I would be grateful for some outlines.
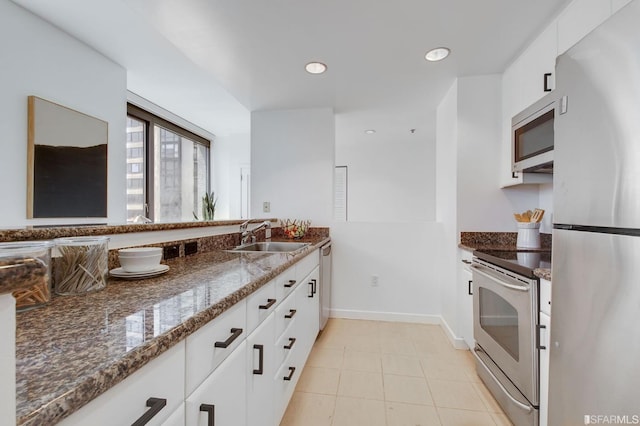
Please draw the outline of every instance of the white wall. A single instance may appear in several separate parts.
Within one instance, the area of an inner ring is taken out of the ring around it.
[[[108,159],[108,221],[112,223],[125,222],[126,196],[125,126],[126,106],[126,70],[80,42],[12,3],[4,0],[0,4],[0,38],[4,46],[2,62],[0,69],[0,116],[0,132],[3,136],[0,164],[0,189],[4,202],[0,203],[0,227],[45,223],[81,223],[82,219],[62,220],[26,220],[27,130],[27,96],[35,95],[109,122]],[[96,223],[95,217],[84,222]]]
[[[297,219],[310,219],[315,226],[327,226],[331,221],[333,214],[333,183],[335,129],[333,111],[327,108],[252,112],[251,120],[251,218],[273,217]],[[262,210],[264,200],[271,203],[271,211],[264,214]]]
[[[415,133],[411,133],[408,126],[397,126],[383,121],[375,123],[379,130],[374,134],[365,134],[358,112],[336,114],[336,166],[348,166],[348,220],[356,222],[400,222],[433,221],[435,217],[435,144],[434,121],[426,112],[421,122],[412,124],[417,128]]]
[[[457,250],[458,237],[457,218],[457,199],[456,195],[458,175],[457,153],[458,145],[458,81],[456,80],[452,85],[439,105],[436,114],[436,198],[437,202],[436,213],[436,220],[443,225],[441,239],[438,243],[442,249],[438,251],[439,268],[438,273],[442,316],[452,330],[457,330],[456,296]]]
[[[249,166],[251,161],[250,155],[251,145],[251,139],[249,134],[231,134],[216,138],[213,144],[212,155],[212,159],[213,189],[217,198],[215,217],[216,220],[232,219],[237,219],[241,217],[241,207],[240,190],[241,186],[240,173],[241,166]]]

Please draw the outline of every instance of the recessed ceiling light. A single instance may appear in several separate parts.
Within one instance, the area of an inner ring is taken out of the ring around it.
[[[431,50],[426,53],[425,58],[428,61],[434,62],[443,60],[444,59],[450,54],[450,49],[445,47],[439,47]]]
[[[311,74],[320,74],[324,73],[327,69],[327,67],[324,63],[318,62],[311,62],[307,64],[306,63],[305,70]]]
[[[366,134],[373,134],[377,132],[373,129],[368,129],[363,132]]]

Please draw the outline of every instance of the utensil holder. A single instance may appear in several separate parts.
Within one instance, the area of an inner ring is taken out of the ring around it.
[[[517,222],[518,229],[517,240],[517,248],[532,249],[540,249],[540,235],[539,233],[540,223],[530,222]]]

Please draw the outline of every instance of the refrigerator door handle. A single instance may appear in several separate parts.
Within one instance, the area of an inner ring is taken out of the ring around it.
[[[530,287],[524,286],[520,286],[507,283],[498,279],[497,278],[482,271],[478,265],[472,265],[472,267],[475,271],[475,272],[480,274],[496,283],[497,283],[504,287],[515,290],[519,291],[528,292]]]

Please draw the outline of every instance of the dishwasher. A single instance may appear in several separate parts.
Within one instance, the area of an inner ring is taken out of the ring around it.
[[[320,307],[319,311],[320,319],[320,330],[323,330],[328,320],[330,312],[331,292],[331,274],[332,266],[331,245],[331,241],[320,248],[320,289],[319,293],[320,297]]]

